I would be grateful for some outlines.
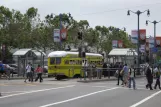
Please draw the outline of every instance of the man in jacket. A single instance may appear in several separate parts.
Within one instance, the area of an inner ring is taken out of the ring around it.
[[[153,75],[152,72],[150,68],[150,67],[149,65],[146,72],[146,76],[148,83],[146,86],[147,89],[150,88],[150,90],[154,90],[152,88],[153,79]]]

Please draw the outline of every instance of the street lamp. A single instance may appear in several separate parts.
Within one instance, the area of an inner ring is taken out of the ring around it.
[[[152,22],[148,20],[146,20],[146,25],[148,25],[148,21],[149,22],[154,24],[154,47],[156,47],[156,24],[161,22],[161,20],[157,22],[155,19],[153,22]]]
[[[146,20],[146,25],[148,25],[148,21],[149,22],[154,24],[154,49],[156,46],[156,24],[161,22],[161,21],[158,21],[158,22],[155,20],[152,22],[148,20]],[[150,60],[152,57],[152,52],[150,52]],[[155,61],[155,60],[154,59],[154,61]]]
[[[138,42],[137,46],[138,58],[138,65],[137,65],[139,69],[140,65],[140,54],[139,50],[140,44],[140,39],[139,41],[140,37],[140,30],[139,25],[140,17],[139,16],[143,13],[147,12],[147,16],[150,16],[150,11],[148,10],[150,9],[146,10],[142,12],[138,10],[139,11],[134,12],[130,10],[127,11],[127,15],[130,15],[130,11],[131,12],[135,14],[138,16]]]

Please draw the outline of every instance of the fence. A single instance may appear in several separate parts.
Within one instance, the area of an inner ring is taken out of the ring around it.
[[[83,67],[80,74],[81,74],[81,76],[80,80],[88,80],[103,79],[112,79],[116,78],[116,74],[115,76],[116,72],[116,70],[122,70],[119,68],[97,68],[87,67]],[[144,76],[145,75],[144,68],[134,68],[136,72],[136,76],[141,75],[139,76]],[[85,79],[82,79],[83,78]]]

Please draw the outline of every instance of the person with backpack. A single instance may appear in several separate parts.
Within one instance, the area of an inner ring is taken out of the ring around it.
[[[128,68],[127,64],[125,64],[122,71],[123,73],[122,72],[123,76],[123,82],[124,80],[123,84],[124,83],[123,85],[128,86]]]
[[[37,78],[36,76],[35,83],[39,78],[41,83],[43,81],[42,76],[43,70],[40,66],[39,64],[35,71],[37,74]]]
[[[131,88],[131,80],[133,83],[133,89],[135,90],[136,89],[135,76],[135,70],[133,65],[131,65],[131,68],[129,70],[129,88]]]
[[[118,76],[117,77],[118,80],[117,85],[119,85],[119,81],[121,78],[122,84],[120,85],[123,85],[123,75],[121,73],[122,68],[123,68],[120,62],[119,67],[119,69],[117,71]]]
[[[154,70],[154,71],[156,78],[156,83],[154,87],[155,90],[157,87],[158,86],[161,91],[160,82],[160,76],[161,74],[157,66]]]

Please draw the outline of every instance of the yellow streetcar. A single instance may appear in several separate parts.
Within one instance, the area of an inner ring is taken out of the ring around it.
[[[83,76],[81,75],[82,63],[82,58],[79,58],[78,56],[78,52],[61,51],[55,51],[50,53],[49,52],[48,59],[48,75],[49,77],[54,76],[58,80],[66,78],[77,78]],[[103,56],[100,54],[90,53],[86,53],[86,58],[85,58],[89,64],[94,64],[98,67],[102,67],[103,61],[102,63],[103,59]]]

